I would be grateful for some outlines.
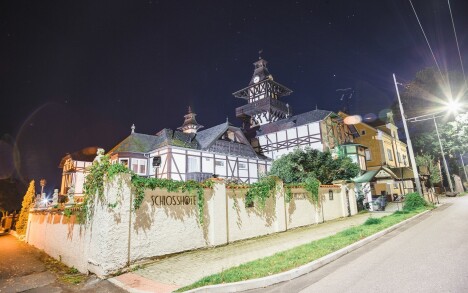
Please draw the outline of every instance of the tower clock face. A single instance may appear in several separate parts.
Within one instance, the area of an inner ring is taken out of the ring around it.
[[[260,79],[261,78],[257,75],[256,75],[253,80],[254,83],[258,83]]]

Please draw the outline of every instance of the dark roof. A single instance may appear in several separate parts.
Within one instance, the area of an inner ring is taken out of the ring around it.
[[[126,152],[135,153],[147,153],[153,150],[164,146],[169,145],[193,149],[204,150],[237,156],[250,157],[254,157],[260,159],[265,159],[265,157],[259,155],[255,152],[247,139],[239,128],[235,127],[226,121],[226,122],[199,132],[195,134],[191,133],[186,133],[179,131],[174,131],[170,129],[163,129],[155,135],[149,135],[137,133],[133,133],[113,148],[109,153],[122,153]],[[229,130],[235,133],[240,142],[228,141],[224,138],[220,137]]]
[[[367,171],[367,172],[353,179],[354,183],[361,183],[372,182],[374,181],[374,177],[381,171],[385,171],[389,176],[388,178],[399,180],[400,179],[390,168],[383,166],[381,166],[376,169]]]
[[[66,160],[70,158],[75,161],[77,161],[92,162],[96,156],[98,147],[86,147],[81,150],[71,153],[66,154],[61,160],[60,165],[59,163],[59,168],[63,168],[64,165]]]
[[[262,135],[287,129],[323,120],[334,112],[323,110],[314,110],[300,114],[284,119],[271,123],[260,126],[257,132],[257,135]]]
[[[157,136],[137,133],[131,133],[130,135],[118,144],[112,149],[107,153],[130,152],[138,152],[142,153],[146,152],[151,151],[156,143]]]
[[[229,126],[229,122],[226,121],[226,122],[207,129],[197,132],[196,137],[197,140],[199,144],[202,149],[206,149],[207,148],[227,130]]]

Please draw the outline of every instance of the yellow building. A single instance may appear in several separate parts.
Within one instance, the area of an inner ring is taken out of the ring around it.
[[[414,190],[412,171],[410,165],[407,149],[407,145],[399,139],[398,133],[398,129],[393,120],[393,116],[390,111],[384,121],[379,119],[367,122],[364,121],[354,124],[359,134],[359,137],[354,138],[354,142],[368,147],[365,151],[367,167],[368,171],[358,178],[358,182],[363,184],[368,182],[368,191],[374,198],[383,194],[387,194],[387,200],[391,201],[400,195],[406,194]],[[348,122],[353,123],[354,117],[340,111],[339,115],[344,118],[345,123]]]

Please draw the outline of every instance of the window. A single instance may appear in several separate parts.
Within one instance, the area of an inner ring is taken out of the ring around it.
[[[146,174],[146,165],[144,164],[140,164],[139,167],[139,173],[144,174]]]
[[[393,161],[393,157],[392,152],[390,149],[387,149],[387,153],[388,159],[389,161]]]
[[[239,162],[239,170],[246,170],[247,168],[247,164],[242,162]]]
[[[119,163],[125,166],[126,167],[128,167],[128,159],[119,159]]]
[[[397,150],[397,158],[399,163],[401,163],[402,162],[401,157],[399,152]]]
[[[333,190],[330,189],[329,192],[329,200],[333,200]]]
[[[365,156],[367,161],[368,161],[372,160],[371,151],[368,149],[366,149],[365,152]]]
[[[366,135],[366,131],[365,130],[361,130],[361,135]]]
[[[186,172],[200,172],[200,168],[199,161],[197,157],[188,157],[188,171]]]
[[[138,174],[142,174],[146,175],[146,167],[147,161],[144,159],[132,159],[132,166],[131,166],[132,171]]]
[[[349,154],[356,154],[356,146],[346,146],[346,153]]]
[[[225,162],[222,160],[216,160],[215,162],[215,166],[224,167],[225,166]]]
[[[403,163],[406,167],[407,163],[407,159],[406,155],[402,155],[403,159]]]

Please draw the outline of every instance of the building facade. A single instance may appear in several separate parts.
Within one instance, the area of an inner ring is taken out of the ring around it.
[[[383,194],[387,194],[387,199],[391,201],[402,195],[413,192],[414,188],[412,171],[410,168],[409,157],[406,144],[399,139],[398,129],[393,120],[393,116],[390,111],[385,118],[373,121],[365,122],[364,121],[354,124],[359,134],[354,141],[367,147],[365,151],[365,157],[369,174],[363,174],[363,177],[356,179],[359,181],[367,180],[367,182],[359,182],[365,185],[374,198]],[[346,120],[349,115],[341,112],[338,114]]]

